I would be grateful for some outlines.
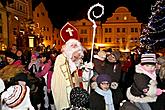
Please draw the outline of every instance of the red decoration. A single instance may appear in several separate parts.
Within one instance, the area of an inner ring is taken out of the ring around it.
[[[62,27],[62,29],[60,31],[60,35],[63,41],[66,42],[71,38],[78,39],[78,31],[73,25],[68,22]]]

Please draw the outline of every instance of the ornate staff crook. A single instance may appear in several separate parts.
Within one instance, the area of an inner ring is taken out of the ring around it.
[[[90,9],[88,11],[88,18],[93,24],[93,32],[92,45],[91,53],[90,62],[92,62],[93,54],[94,40],[95,40],[96,28],[97,26],[95,20],[93,20],[90,16],[91,11],[93,12],[92,13],[93,17],[97,19],[101,17],[104,13],[104,6],[98,3],[90,7]],[[92,11],[92,10],[96,7],[100,7],[102,10],[101,14],[99,15],[95,15],[94,11]]]
[[[93,17],[97,19],[101,17],[104,13],[104,6],[98,3],[90,7],[90,9],[88,11],[88,18],[93,24],[93,32],[92,45],[91,53],[90,62],[92,62],[93,54],[94,40],[95,40],[96,28],[97,26],[95,20],[93,20],[90,16],[91,11],[96,7],[100,7],[102,10],[101,14],[97,16],[94,14],[94,10],[92,13]],[[89,90],[90,80],[88,82],[88,84],[87,91],[90,92]],[[90,79],[91,74],[91,70],[89,73],[89,78]]]

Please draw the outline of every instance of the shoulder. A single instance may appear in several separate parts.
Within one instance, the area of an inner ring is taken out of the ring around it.
[[[67,59],[66,58],[63,54],[61,54],[57,56],[55,63],[59,62],[64,63],[65,63]]]

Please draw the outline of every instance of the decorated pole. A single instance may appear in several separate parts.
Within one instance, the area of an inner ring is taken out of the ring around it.
[[[96,31],[97,26],[95,20],[91,18],[91,11],[93,11],[92,12],[93,17],[97,19],[101,17],[104,13],[104,6],[98,3],[90,7],[90,9],[88,11],[88,18],[93,24],[93,33],[92,42],[92,46],[91,53],[90,62],[92,62],[93,54],[94,43]],[[102,9],[102,13],[101,11],[100,15],[98,15],[96,16],[94,12],[94,11],[91,10],[93,10],[95,7],[100,7]]]

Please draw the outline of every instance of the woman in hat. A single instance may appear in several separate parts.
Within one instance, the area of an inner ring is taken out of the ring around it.
[[[157,98],[157,96],[162,94],[163,90],[162,90],[159,88],[157,88],[156,73],[156,55],[152,53],[141,54],[141,63],[137,65],[136,65],[135,69],[134,80],[133,84],[127,90],[127,98],[137,106],[141,110],[151,110],[151,108],[149,104],[151,102],[155,102]]]
[[[120,52],[118,51],[112,51],[112,52],[107,54],[107,57],[105,61],[106,62],[105,65],[105,73],[109,75],[111,78],[111,89],[113,97],[113,101],[115,109],[117,110],[119,109],[119,105],[120,103],[123,99],[123,94],[120,82],[121,76],[122,75],[121,72],[121,67],[120,56]]]
[[[109,75],[105,74],[100,74],[97,78],[96,80],[98,87],[96,87],[96,89],[92,92],[90,94],[90,110],[114,110],[114,107],[113,102],[112,93],[110,89],[111,79]]]

